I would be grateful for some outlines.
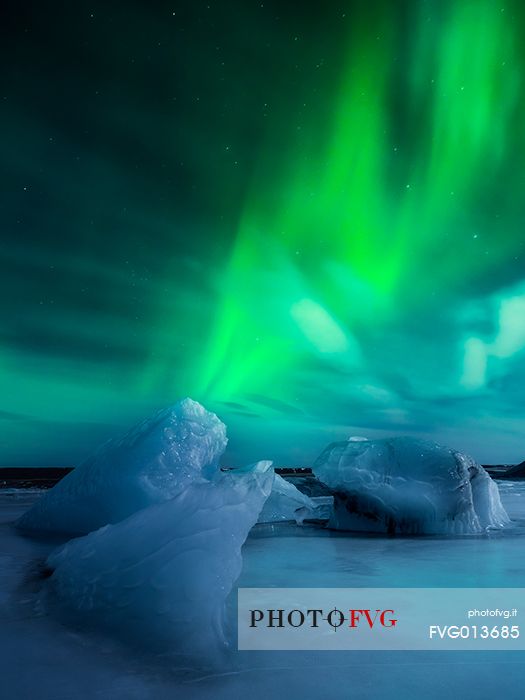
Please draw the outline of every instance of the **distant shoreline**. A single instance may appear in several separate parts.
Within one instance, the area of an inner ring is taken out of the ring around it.
[[[73,467],[0,467],[0,489],[11,488],[51,488],[75,468]],[[512,465],[482,465],[493,478],[501,479],[512,478],[523,474],[515,474],[516,466]],[[313,474],[310,467],[276,467],[275,471],[282,476],[292,477],[307,476]]]
[[[72,471],[74,467],[4,467],[0,469],[0,489],[5,488],[50,488]]]

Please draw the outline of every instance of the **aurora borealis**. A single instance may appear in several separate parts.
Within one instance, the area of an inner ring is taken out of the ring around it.
[[[1,460],[3,464],[73,464],[102,440],[157,408],[188,394],[216,412],[229,426],[231,462],[273,457],[280,464],[308,464],[328,441],[351,435],[411,434],[443,441],[489,463],[525,459],[523,387],[525,380],[525,8],[516,0],[406,0],[315,4],[264,2],[85,3],[11,3],[4,24],[2,231]]]

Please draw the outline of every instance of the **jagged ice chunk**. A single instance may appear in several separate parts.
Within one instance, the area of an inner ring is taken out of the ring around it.
[[[274,475],[269,462],[261,462],[248,469],[221,474],[214,482],[200,481],[189,484],[184,491],[168,501],[150,506],[114,525],[108,525],[84,537],[72,540],[51,555],[46,562],[52,573],[48,582],[61,614],[87,615],[90,623],[112,631],[127,641],[208,660],[227,646],[228,631],[225,626],[225,602],[242,567],[241,548],[271,490]]]
[[[116,523],[142,508],[173,498],[197,478],[210,479],[217,473],[219,460],[227,445],[226,428],[216,415],[207,411],[198,403],[189,399],[185,399],[137,425],[120,438],[109,441],[38,500],[35,504],[17,523],[22,529],[64,532],[78,535],[87,533],[109,523]]]

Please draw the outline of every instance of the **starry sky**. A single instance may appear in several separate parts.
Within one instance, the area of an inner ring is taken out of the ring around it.
[[[363,0],[319,3],[245,0],[166,2],[8,2],[1,23],[2,184],[1,188],[0,465],[76,465],[102,441],[154,411],[188,395],[215,411],[229,426],[228,464],[271,458],[281,465],[309,465],[328,441],[358,434],[368,437],[404,434],[431,438],[469,452],[484,463],[525,460],[525,9],[519,0]]]

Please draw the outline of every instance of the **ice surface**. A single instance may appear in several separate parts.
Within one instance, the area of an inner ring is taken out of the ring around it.
[[[271,493],[264,506],[257,522],[264,523],[295,520],[299,525],[306,519],[326,519],[330,517],[333,500],[331,496],[325,497],[311,498],[301,492],[291,483],[276,474]]]
[[[313,470],[317,477],[335,492],[334,512],[329,524],[334,529],[409,534],[458,534],[477,533],[491,527],[502,527],[510,521],[501,503],[497,486],[482,467],[469,456],[437,444],[407,437],[374,440],[340,442],[329,445],[315,462]]]
[[[225,623],[225,601],[241,571],[241,548],[271,490],[274,475],[270,462],[261,462],[249,468],[223,473],[213,482],[202,480],[189,484],[184,491],[170,500],[144,509],[116,524],[106,526],[84,537],[72,540],[49,557],[47,563],[52,572],[49,583],[63,610],[86,616],[90,625],[101,625],[134,642],[143,642],[150,648],[166,648],[174,652],[207,659],[228,644]]]
[[[173,406],[159,412],[151,418],[140,423],[119,439],[111,440],[45,494],[17,523],[22,529],[64,532],[78,535],[87,533],[109,523],[116,523],[142,508],[172,498],[197,478],[210,479],[216,474],[219,460],[227,444],[225,425],[216,416],[191,399],[184,399]]]
[[[53,614],[44,614],[34,601],[45,581],[27,579],[36,562],[47,556],[56,538],[26,538],[10,525],[37,498],[36,494],[23,491],[18,499],[0,490],[0,649],[1,697],[46,700],[215,700],[266,700],[276,695],[305,700],[339,700],[345,696],[375,700],[442,700],[447,697],[494,698],[501,696],[504,678],[504,700],[522,700],[525,683],[525,666],[522,652],[421,652],[240,652],[230,654],[216,673],[201,672],[199,664],[178,663],[169,655],[134,654],[105,635],[94,634],[84,625],[59,624]],[[395,538],[333,532],[324,529],[283,525],[254,528],[243,547],[243,569],[228,602],[232,623],[236,624],[235,587],[239,586],[328,587],[522,587],[525,576],[525,480],[498,482],[503,504],[514,521],[513,526],[481,537],[431,537]]]

